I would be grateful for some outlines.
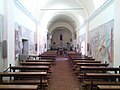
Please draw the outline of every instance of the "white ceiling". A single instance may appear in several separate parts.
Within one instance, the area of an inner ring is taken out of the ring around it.
[[[58,22],[65,22],[69,24],[74,30],[80,27],[80,26],[82,22],[81,23],[81,18],[85,19],[84,20],[88,18],[91,14],[95,12],[95,8],[94,5],[93,0],[20,0],[18,1],[22,3],[22,4],[26,6],[27,4],[27,7],[33,16],[37,17],[40,21],[42,23],[47,24],[46,27],[49,30],[52,26],[53,25]],[[75,10],[77,9],[79,8],[79,10]],[[29,2],[29,6],[28,4]]]
[[[79,27],[81,23],[79,18],[80,16],[85,19],[89,17],[88,16],[94,12],[94,6],[92,0],[50,0],[41,8],[45,10],[40,10],[39,15],[39,19],[40,17],[41,21],[47,21],[48,23],[47,22],[48,26],[47,24],[48,28],[47,26],[48,30],[53,24],[61,21],[62,22],[66,22],[70,24],[74,30],[78,28]],[[46,16],[47,17],[49,16],[51,17],[46,20]],[[79,8],[81,9],[78,10],[74,10],[78,8]],[[60,10],[62,9],[68,9],[66,10]]]

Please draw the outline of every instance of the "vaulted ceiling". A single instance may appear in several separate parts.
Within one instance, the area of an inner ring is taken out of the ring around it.
[[[74,30],[78,29],[80,26],[84,21],[85,20],[93,13],[95,12],[95,7],[93,1],[94,0],[30,0],[32,1],[28,0],[19,0],[23,5],[27,5],[27,9],[28,8],[32,15],[38,18],[42,24],[46,24],[46,28],[49,30],[54,24],[58,23],[61,24],[58,22],[63,22],[69,24],[72,28]],[[29,1],[29,5],[26,4],[28,4]]]

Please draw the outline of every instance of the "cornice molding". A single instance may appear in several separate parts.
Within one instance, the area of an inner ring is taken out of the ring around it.
[[[90,21],[96,17],[98,15],[106,8],[112,4],[113,0],[108,0],[99,8],[89,17],[87,21],[89,22]]]
[[[79,30],[82,28],[92,20],[104,10],[106,9],[104,8],[106,8],[112,4],[113,2],[113,0],[108,0],[98,9],[87,19],[85,21],[81,26]]]
[[[18,0],[14,0],[15,6],[25,14],[35,22],[38,23],[40,23],[40,21],[38,20],[32,15],[31,14]]]

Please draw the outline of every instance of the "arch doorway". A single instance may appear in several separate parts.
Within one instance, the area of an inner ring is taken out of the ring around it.
[[[58,27],[60,28],[56,28],[56,29],[52,31],[51,45],[51,46],[53,50],[58,50],[60,48],[64,50],[70,50],[70,48],[72,45],[72,40],[71,42],[72,36],[72,32],[66,28],[64,27]]]

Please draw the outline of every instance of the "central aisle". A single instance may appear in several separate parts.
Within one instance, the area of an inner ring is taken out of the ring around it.
[[[58,57],[56,60],[56,64],[57,65],[53,66],[52,73],[53,71],[50,81],[49,86],[49,90],[79,90],[80,83],[79,85],[79,83],[75,77],[75,75],[74,75],[69,63],[70,62],[66,59],[68,58],[60,57],[62,58]]]

